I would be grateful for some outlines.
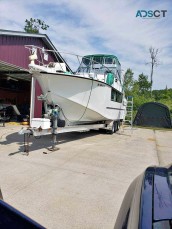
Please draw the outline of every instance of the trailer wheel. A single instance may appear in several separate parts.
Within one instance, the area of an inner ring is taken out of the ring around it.
[[[118,124],[114,121],[112,126],[110,130],[107,130],[107,133],[112,135],[112,134],[116,132],[117,125]]]
[[[118,122],[116,120],[114,123],[114,132],[115,134],[118,129]]]
[[[118,131],[120,127],[120,121],[117,121],[116,124],[117,128],[116,126],[116,131]]]

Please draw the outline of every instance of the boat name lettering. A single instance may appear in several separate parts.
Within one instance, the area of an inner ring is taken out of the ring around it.
[[[98,86],[103,87],[105,87],[105,85],[100,83],[98,83]]]

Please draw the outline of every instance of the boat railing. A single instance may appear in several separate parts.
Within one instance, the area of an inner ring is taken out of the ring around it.
[[[56,56],[57,62],[61,71],[64,72],[64,62],[67,66],[67,68],[66,72],[72,74],[76,74],[88,78],[88,77],[96,79],[100,79],[105,82],[106,80],[106,76],[109,72],[110,73],[114,74],[115,78],[118,78],[118,75],[116,73],[116,69],[113,64],[99,64],[101,63],[95,61],[94,59],[91,64],[87,65],[84,65],[82,61],[84,59],[82,58],[90,60],[85,56],[78,55],[76,54],[63,51],[58,52],[60,51],[45,49],[45,48],[33,45],[25,45],[26,48],[29,49],[30,55],[35,55],[35,61],[36,65],[43,66],[47,68],[53,68],[53,66],[55,66],[52,61],[52,57],[53,53]],[[69,66],[68,62],[74,66],[79,65],[78,69],[76,71],[72,71]],[[51,59],[51,61],[47,60]],[[51,56],[51,58],[48,57]]]

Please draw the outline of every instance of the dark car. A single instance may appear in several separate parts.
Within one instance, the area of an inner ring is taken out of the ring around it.
[[[114,229],[172,229],[172,166],[167,167],[148,167],[143,174],[139,176],[132,182],[127,191],[121,206],[115,225]]]
[[[46,228],[42,226],[36,222],[19,211],[14,208],[10,205],[3,201],[3,198],[2,193],[0,188],[0,228],[4,229],[8,228],[19,229],[44,229]]]

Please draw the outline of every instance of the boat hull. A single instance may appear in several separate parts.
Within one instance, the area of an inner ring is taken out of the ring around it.
[[[93,122],[111,120],[116,120],[123,119],[125,108],[122,103],[111,101],[111,93],[112,87],[100,81],[88,78],[85,78],[73,75],[60,74],[40,73],[36,72],[32,74],[38,81],[40,85],[44,95],[47,95],[47,103],[57,105],[62,109],[61,118],[74,123]]]

